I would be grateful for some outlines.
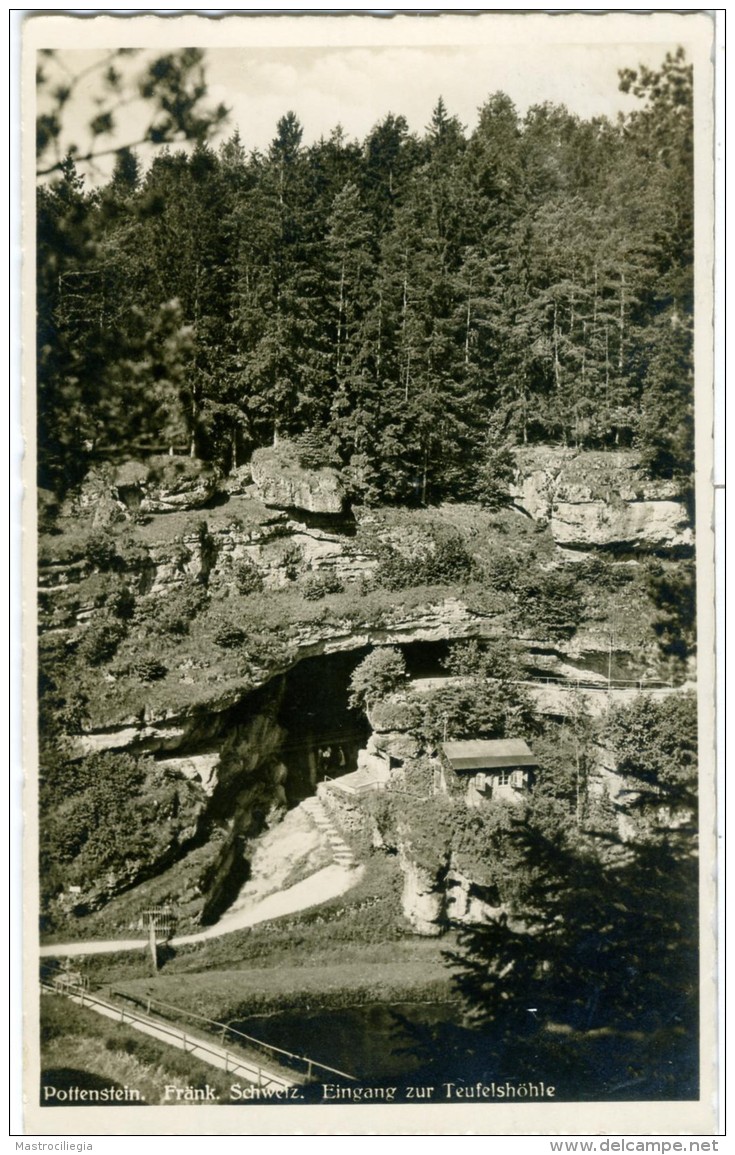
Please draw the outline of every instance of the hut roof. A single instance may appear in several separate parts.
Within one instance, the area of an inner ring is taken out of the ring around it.
[[[443,742],[441,749],[455,771],[468,770],[482,770],[501,769],[511,767],[532,767],[537,765],[537,761],[525,741],[521,739],[477,740],[472,740]]]

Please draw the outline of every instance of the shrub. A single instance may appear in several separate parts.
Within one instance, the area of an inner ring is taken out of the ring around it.
[[[42,856],[51,863],[61,863],[66,881],[98,887],[109,871],[119,874],[122,883],[125,876],[171,857],[177,842],[191,836],[192,823],[200,811],[202,792],[198,785],[185,779],[161,778],[150,756],[138,758],[124,753],[102,752],[84,758],[77,762],[45,767],[41,810]]]
[[[72,693],[67,698],[55,697],[41,705],[42,729],[47,740],[54,734],[65,735],[79,735],[83,733],[88,714],[88,697],[82,693]],[[53,718],[47,720],[46,709],[50,705],[53,711]]]
[[[79,643],[77,652],[83,661],[93,666],[99,665],[113,657],[126,632],[124,624],[118,619],[106,615],[98,621],[87,627]]]
[[[175,595],[149,601],[144,607],[140,617],[140,624],[158,635],[184,636],[188,633],[190,624],[208,603],[208,594],[202,585],[192,580],[188,579],[177,587]]]
[[[503,592],[508,592],[517,588],[520,576],[523,570],[523,562],[511,554],[504,554],[490,559],[485,568],[486,580],[493,589]]]
[[[451,644],[446,658],[441,663],[451,675],[461,677],[474,677],[482,679],[493,679],[499,682],[504,682],[521,679],[523,675],[523,667],[518,646],[510,639],[499,641],[492,639],[481,641],[473,639],[466,641],[458,641]]]
[[[310,600],[318,600],[329,594],[338,593],[342,592],[344,588],[340,579],[334,574],[314,574],[308,576],[302,586],[302,593],[305,599]]]
[[[582,559],[575,567],[575,574],[583,580],[590,583],[599,588],[612,592],[624,588],[634,580],[636,575],[633,568],[627,565],[619,563],[615,564],[609,559],[596,555]]]
[[[518,614],[521,624],[526,628],[532,630],[541,638],[557,640],[571,637],[576,631],[582,610],[582,594],[575,577],[572,573],[556,570],[523,576],[518,595]]]
[[[135,608],[135,596],[121,577],[116,574],[98,574],[92,576],[84,582],[79,592],[82,602],[89,598],[96,607],[105,607],[111,616],[126,620],[132,618]]]
[[[296,543],[289,543],[285,548],[282,555],[280,564],[289,580],[294,581],[298,576],[302,570],[304,562],[302,550]]]
[[[96,570],[103,572],[112,568],[116,558],[117,552],[115,539],[108,531],[100,530],[89,534],[86,542],[84,551],[86,558]]]
[[[239,593],[246,595],[252,593],[261,591],[263,587],[263,579],[261,574],[256,565],[250,559],[243,559],[235,563],[233,572],[235,583]]]
[[[247,637],[246,631],[227,615],[219,611],[210,614],[208,623],[212,637],[216,644],[224,649],[236,649],[244,647]]]
[[[59,502],[56,496],[52,491],[38,487],[37,492],[37,506],[38,526],[39,532],[44,533],[52,531],[59,512]]]
[[[166,676],[168,669],[166,665],[154,658],[147,657],[143,657],[130,664],[130,673],[135,676],[141,681],[148,682],[159,680]]]
[[[473,576],[475,569],[475,561],[467,549],[462,538],[458,533],[439,539],[433,553],[427,557],[423,565],[424,581],[428,584],[448,584],[468,580]]]
[[[367,708],[371,702],[379,700],[396,691],[406,680],[407,675],[405,660],[401,651],[392,647],[382,647],[371,651],[358,665],[351,676],[349,705],[353,708]]]
[[[410,560],[392,548],[381,560],[374,576],[374,580],[377,584],[390,591],[396,591],[416,585],[422,584],[420,564]]]
[[[644,589],[657,607],[657,620],[654,626],[662,653],[667,656],[685,660],[696,650],[696,571],[693,562],[681,562],[673,566],[654,561],[648,563],[644,571],[643,580]]]
[[[214,640],[221,648],[232,649],[243,647],[247,639],[246,634],[244,630],[229,623],[224,623],[216,628],[214,635]]]
[[[697,784],[697,704],[695,694],[678,694],[658,701],[641,694],[629,705],[618,706],[611,710],[604,722],[603,735],[615,755],[618,772],[637,780],[641,784],[649,784],[675,800],[693,795]]]
[[[432,544],[423,555],[408,556],[392,547],[383,547],[381,559],[375,574],[375,581],[386,590],[397,590],[423,585],[436,585],[461,583],[470,580],[476,571],[476,562],[465,546],[462,536],[457,533],[434,534]]]
[[[371,704],[371,720],[375,728],[381,731],[419,731],[423,724],[424,715],[421,701],[417,700],[418,696],[411,697],[406,696],[385,699]]]
[[[149,560],[149,554],[145,545],[128,532],[117,538],[116,549],[115,568],[121,569],[125,571],[136,571],[145,567]]]

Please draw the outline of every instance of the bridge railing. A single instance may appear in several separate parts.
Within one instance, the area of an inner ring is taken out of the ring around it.
[[[242,1039],[248,1050],[256,1049],[283,1065],[298,1068],[294,1073],[309,1082],[316,1069],[355,1082],[354,1076],[312,1059],[273,1045],[239,1031],[231,1026],[148,996],[142,998],[109,988],[109,998],[103,998],[83,985],[60,988],[42,980],[40,987],[48,993],[64,995],[78,1000],[81,1006],[97,1007],[120,1014],[119,1022],[139,1023],[168,1035],[185,1050],[202,1050],[225,1060],[225,1071],[257,1077],[258,1085],[268,1082],[288,1082],[284,1074],[267,1070],[255,1061],[227,1050],[224,1044],[230,1037],[237,1046]],[[176,1016],[196,1020],[209,1029],[214,1028],[220,1037],[221,1045],[217,1046],[199,1035],[193,1035],[171,1020],[171,1016],[161,1012],[175,1012]]]
[[[230,1025],[211,1019],[206,1016],[180,1008],[151,996],[140,997],[110,988],[110,995],[126,1001],[137,1007],[145,1006],[147,1014],[156,1013],[169,1020],[174,1014],[178,1018],[187,1018],[203,1024],[208,1031],[213,1031],[219,1035],[223,1044],[229,1038],[238,1044],[241,1039],[249,1049],[254,1048],[273,1059],[295,1069],[310,1080],[315,1070],[323,1071],[351,1081],[357,1081],[354,1076],[322,1063],[307,1056],[300,1055],[261,1040],[238,1030]]]
[[[168,1036],[171,1044],[187,1052],[203,1052],[224,1062],[225,1073],[242,1076],[259,1087],[275,1083],[283,1087],[290,1086],[290,1080],[283,1074],[268,1070],[255,1061],[220,1047],[171,1023],[143,1014],[139,1011],[121,1006],[92,992],[84,986],[59,988],[42,981],[40,989],[48,993],[70,997],[82,1006],[100,1010],[104,1013],[119,1016],[119,1023],[154,1029],[156,1033]]]
[[[607,692],[610,688],[617,689],[634,689],[639,691],[650,690],[672,690],[678,688],[674,682],[658,679],[620,679],[616,678],[608,679],[601,675],[599,680],[593,681],[582,679],[576,679],[555,675],[550,675],[531,679],[514,679],[514,684],[529,686],[553,685],[571,689],[582,689],[602,691]]]

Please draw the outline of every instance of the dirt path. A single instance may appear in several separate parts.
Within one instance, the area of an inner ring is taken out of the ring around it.
[[[337,864],[331,864],[286,890],[269,895],[250,908],[243,908],[224,915],[218,923],[200,932],[172,939],[172,945],[201,942],[234,931],[246,928],[268,920],[307,909],[320,904],[345,892],[357,883],[363,872],[363,867],[348,869]]]
[[[194,944],[255,925],[274,918],[308,909],[344,893],[357,883],[363,872],[363,867],[348,868],[335,863],[324,868],[291,887],[268,896],[251,906],[227,913],[214,925],[194,934],[177,937],[171,940],[171,946]],[[41,957],[63,956],[67,957],[147,949],[148,939],[130,939],[66,943],[46,945],[40,948]]]

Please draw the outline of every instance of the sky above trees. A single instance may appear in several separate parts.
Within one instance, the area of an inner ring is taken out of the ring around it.
[[[504,91],[522,114],[532,105],[547,102],[563,105],[582,118],[628,113],[636,106],[635,98],[618,90],[618,70],[641,64],[654,68],[673,44],[554,44],[532,41],[511,45],[496,43],[392,46],[209,48],[205,61],[211,103],[225,103],[232,112],[219,140],[238,127],[245,148],[265,150],[273,138],[277,122],[287,108],[296,109],[303,128],[303,143],[308,146],[341,125],[347,138],[362,140],[378,121],[391,112],[405,116],[410,132],[423,133],[439,96],[469,132],[476,127],[479,109],[492,91]],[[93,72],[78,85],[65,111],[63,147],[70,142],[86,144],[84,133],[98,92],[98,76]],[[54,66],[62,80],[78,75],[107,54],[107,49],[61,51]],[[135,140],[144,102],[130,99],[117,115],[117,133],[111,144]],[[141,72],[157,52],[145,49],[125,64],[131,78]],[[97,180],[110,175],[113,162],[100,161]]]

